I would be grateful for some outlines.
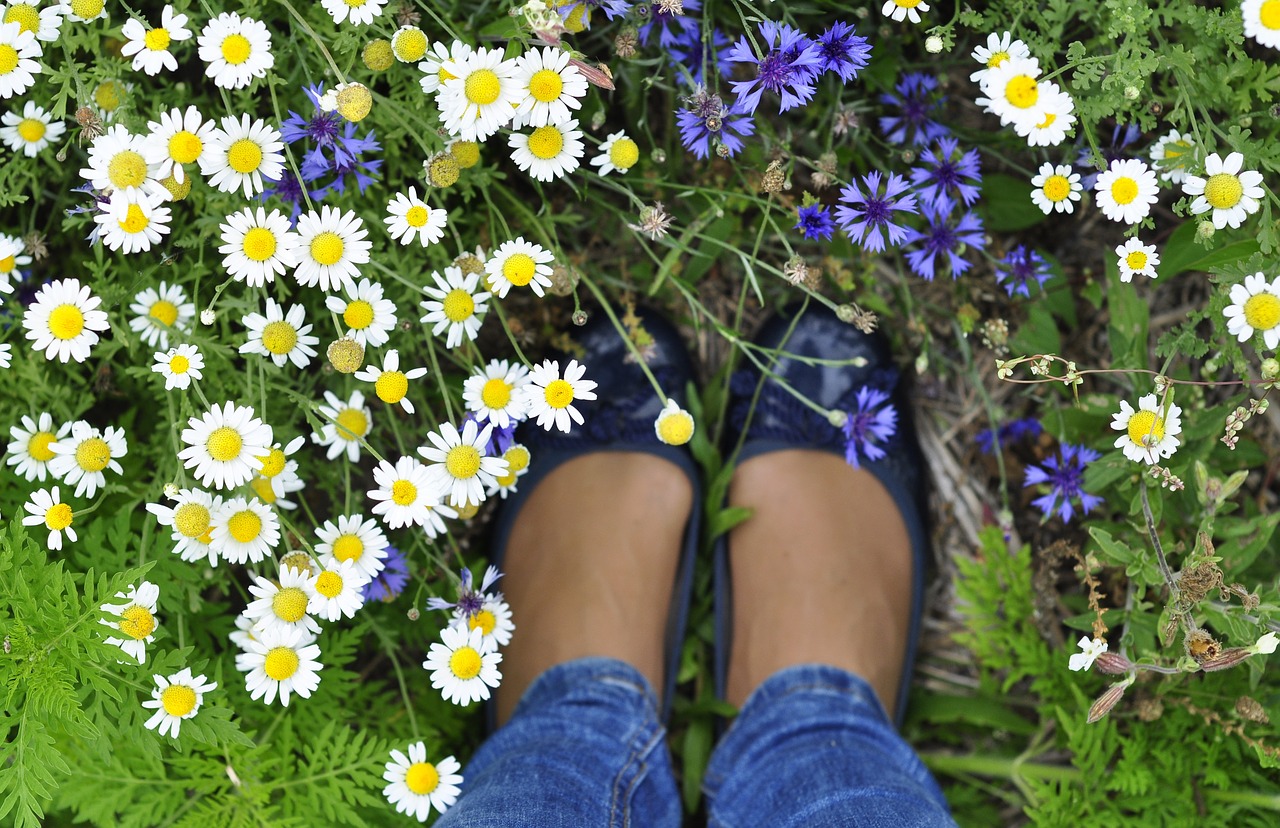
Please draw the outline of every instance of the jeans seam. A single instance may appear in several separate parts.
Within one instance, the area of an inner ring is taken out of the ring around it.
[[[664,730],[661,726],[655,727],[647,723],[637,735],[630,740],[632,745],[627,758],[614,778],[610,810],[610,825],[620,828],[627,828],[630,824],[630,813],[628,805],[632,795],[645,776],[647,765],[643,758],[654,749],[655,744],[663,738]],[[633,767],[639,768],[636,772],[628,773]]]

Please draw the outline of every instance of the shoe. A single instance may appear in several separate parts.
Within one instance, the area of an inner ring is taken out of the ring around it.
[[[912,420],[907,392],[883,334],[864,334],[824,307],[811,305],[799,318],[799,306],[791,306],[769,319],[753,340],[757,347],[785,352],[769,365],[769,370],[808,399],[829,410],[858,411],[858,392],[866,386],[887,394],[898,414],[896,430],[886,441],[874,444],[883,452],[876,460],[860,455],[858,465],[872,474],[890,493],[907,527],[913,558],[912,604],[907,649],[896,708],[896,726],[901,726],[919,634],[928,539],[926,525],[927,505],[922,456]],[[761,371],[752,368],[735,373],[730,382],[728,440],[743,441],[737,464],[769,452],[796,449],[815,449],[846,457],[847,438],[843,430],[767,378],[761,386]],[[716,631],[715,681],[718,697],[724,698],[732,633],[731,564],[726,539],[722,537],[714,550],[715,617]],[[845,361],[860,360],[857,365],[808,364],[804,358]],[[759,386],[760,392],[752,412],[752,398]]]
[[[586,368],[586,378],[596,381],[596,400],[577,404],[585,422],[574,425],[569,433],[544,430],[531,421],[520,424],[514,439],[529,448],[531,460],[528,472],[520,479],[518,489],[504,502],[497,515],[491,543],[491,562],[500,568],[512,530],[523,504],[539,483],[560,465],[579,456],[597,452],[643,452],[666,459],[682,469],[693,489],[692,509],[684,533],[666,629],[664,657],[665,673],[661,704],[663,720],[668,719],[673,699],[692,590],[694,562],[700,536],[703,493],[699,470],[687,447],[668,446],[657,439],[653,423],[664,406],[625,343],[606,315],[598,312],[587,325],[572,334],[583,353],[576,357]],[[653,310],[637,309],[637,314],[654,343],[646,351],[646,365],[666,395],[687,409],[687,389],[693,381],[693,364],[676,328]],[[563,365],[567,356],[556,354]]]

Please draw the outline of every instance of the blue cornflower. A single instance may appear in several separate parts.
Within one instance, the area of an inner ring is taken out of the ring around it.
[[[919,188],[925,204],[932,207],[945,198],[953,202],[957,197],[967,207],[976,201],[980,194],[978,185],[981,181],[979,154],[975,148],[959,155],[958,141],[950,136],[938,139],[935,146],[924,151],[920,157],[923,165],[912,169],[910,175],[913,184]]]
[[[908,142],[915,145],[925,145],[936,139],[949,134],[949,130],[931,119],[930,114],[943,102],[943,97],[936,93],[938,82],[935,77],[922,73],[907,73],[902,76],[895,88],[895,94],[884,93],[879,97],[882,103],[900,107],[900,115],[880,117],[880,125],[890,143],[899,144]]]
[[[857,76],[857,72],[868,64],[872,47],[866,38],[856,35],[854,26],[843,22],[835,22],[816,39],[821,61],[821,72],[837,74],[846,83]]]
[[[1043,429],[1039,421],[1033,418],[1022,418],[1007,422],[999,427],[994,434],[991,429],[984,429],[975,436],[975,441],[982,452],[986,454],[993,454],[1005,444],[1027,437],[1034,439],[1042,433]]]
[[[277,181],[266,179],[267,186],[259,197],[262,201],[274,195],[284,201],[290,208],[290,224],[294,226],[305,202],[303,185],[290,169],[286,168],[282,171],[281,178]]]
[[[884,443],[897,432],[897,410],[891,403],[886,404],[889,399],[889,393],[864,385],[856,394],[856,410],[850,411],[843,428],[846,439],[845,459],[853,468],[859,468],[859,454],[871,463],[885,457],[885,452],[876,443]]]
[[[377,599],[389,603],[401,594],[408,582],[408,566],[405,556],[395,547],[388,545],[386,548],[387,556],[384,561],[384,567],[363,589],[363,599],[367,602]]]
[[[1041,288],[1051,276],[1049,263],[1034,250],[1024,245],[1018,245],[996,264],[996,281],[1003,285],[1010,297],[1017,293],[1025,297],[1030,297],[1029,284],[1033,279]]]
[[[308,119],[289,109],[289,117],[281,124],[281,138],[290,145],[307,138],[318,146],[331,147],[339,134],[343,120],[336,112],[325,112],[319,108],[319,101],[324,93],[324,85],[312,85],[305,88],[306,93],[312,98],[315,111],[312,117]]]
[[[502,456],[508,448],[516,444],[514,434],[518,424],[510,421],[506,427],[493,426],[485,450],[485,456]],[[476,422],[478,429],[493,425],[486,421],[480,421],[473,412],[469,412],[463,417],[462,427],[468,422]]]
[[[835,224],[827,208],[819,204],[813,204],[799,208],[798,221],[793,229],[802,231],[805,238],[811,240],[830,240],[835,229]]]
[[[822,65],[818,45],[801,32],[789,26],[768,21],[761,21],[758,26],[763,43],[770,50],[757,59],[745,35],[729,51],[728,58],[733,63],[752,64],[756,67],[754,79],[746,81],[731,81],[739,106],[748,113],[754,113],[765,90],[780,95],[780,112],[806,104],[814,95],[814,84]]]
[[[638,34],[641,43],[647,44],[654,29],[659,29],[659,43],[664,49],[668,49],[676,42],[680,35],[699,28],[699,20],[689,16],[689,12],[701,11],[701,0],[683,0],[683,13],[679,14],[666,10],[661,6],[656,4],[650,5],[650,19],[639,28]]]
[[[1108,169],[1112,161],[1125,159],[1131,156],[1124,149],[1136,141],[1143,133],[1137,125],[1124,126],[1117,124],[1114,128],[1110,144],[1099,148],[1104,160],[1102,169]],[[1087,191],[1092,190],[1100,171],[1091,164],[1092,152],[1088,146],[1079,150],[1076,165],[1086,172],[1081,179],[1081,186]]]
[[[372,130],[364,137],[356,137],[357,124],[343,121],[336,113],[328,113],[321,110],[319,102],[325,91],[322,84],[306,87],[305,91],[312,100],[315,109],[310,119],[292,111],[281,127],[282,139],[289,144],[306,143],[299,169],[301,184],[286,170],[278,181],[264,193],[278,195],[293,206],[291,219],[295,219],[301,208],[303,186],[308,187],[310,198],[321,200],[330,192],[344,193],[348,175],[354,175],[358,189],[362,192],[371,184],[382,163],[382,159],[362,159],[362,155],[381,150]],[[309,188],[329,176],[333,178],[313,189]]]
[[[906,237],[909,230],[892,222],[894,212],[917,213],[915,196],[908,191],[910,186],[904,177],[890,173],[882,193],[881,188],[882,174],[874,170],[863,177],[861,186],[856,178],[847,186],[842,188],[835,216],[839,226],[852,240],[871,252],[884,251],[886,244],[897,247]]]
[[[1078,499],[1082,515],[1086,514],[1105,500],[1101,497],[1092,495],[1082,490],[1083,473],[1087,465],[1100,457],[1099,453],[1085,447],[1063,443],[1060,447],[1059,456],[1048,458],[1042,466],[1027,465],[1024,487],[1043,484],[1050,487],[1049,492],[1032,501],[1032,505],[1041,510],[1046,521],[1056,513],[1065,524],[1070,521],[1074,513],[1074,500]]]
[[[742,111],[737,103],[725,108],[720,98],[699,87],[694,94],[684,99],[685,108],[677,111],[676,118],[684,147],[698,158],[705,158],[710,154],[713,138],[722,149],[717,152],[724,157],[733,157],[745,146],[742,137],[754,134],[755,124],[750,115]]]
[[[372,184],[375,176],[383,163],[382,159],[363,159],[359,157],[364,153],[377,151],[381,149],[372,130],[363,138],[355,138],[356,124],[348,122],[344,127],[343,134],[333,146],[333,160],[328,159],[318,147],[307,153],[300,168],[303,179],[309,183],[320,180],[327,174],[334,176],[331,180],[311,192],[312,199],[321,200],[332,190],[344,194],[348,175],[354,176],[358,191],[362,193]]]
[[[437,597],[427,598],[427,610],[442,610],[455,609],[459,617],[469,618],[479,612],[485,603],[496,598],[501,601],[501,594],[489,595],[488,591],[490,586],[503,576],[496,567],[489,565],[478,590],[472,587],[473,577],[469,569],[462,569],[456,602],[449,602]]]
[[[721,69],[728,59],[731,41],[719,28],[712,28],[710,36],[710,50],[698,27],[678,33],[676,41],[666,49],[674,65],[687,70],[676,72],[682,82],[696,87],[705,86],[708,69],[716,74],[722,74]]]
[[[951,202],[945,200],[938,205],[923,211],[929,222],[927,230],[910,230],[907,242],[911,244],[920,243],[921,248],[907,253],[908,264],[916,274],[931,282],[937,274],[937,258],[945,253],[951,277],[955,279],[971,267],[971,263],[960,256],[959,249],[966,244],[980,250],[985,246],[981,219],[971,211],[967,211],[953,222]]]

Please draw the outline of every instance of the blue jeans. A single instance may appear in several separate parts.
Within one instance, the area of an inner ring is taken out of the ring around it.
[[[609,658],[588,658],[557,665],[536,679],[521,699],[510,721],[482,745],[465,771],[461,799],[436,822],[438,828],[680,828],[681,805],[655,695],[642,675],[626,663]],[[908,745],[897,734],[866,681],[832,666],[806,665],[779,671],[755,690],[713,754],[704,781],[710,825],[719,828],[783,828],[912,827],[955,826],[940,788]]]

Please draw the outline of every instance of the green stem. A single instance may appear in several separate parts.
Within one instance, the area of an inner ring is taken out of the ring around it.
[[[1010,779],[1025,778],[1053,781],[1079,781],[1085,776],[1078,768],[1028,762],[1016,757],[1006,757],[975,755],[959,755],[940,753],[920,753],[920,759],[933,771],[949,775],[969,774]]]

